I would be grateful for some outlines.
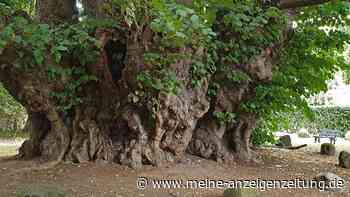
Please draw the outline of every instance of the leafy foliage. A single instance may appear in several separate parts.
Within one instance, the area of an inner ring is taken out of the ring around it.
[[[215,36],[215,34],[209,26],[205,23],[204,19],[197,15],[193,9],[189,8],[184,5],[176,3],[175,1],[153,0],[151,3],[155,17],[151,24],[151,27],[154,32],[160,33],[164,36],[161,36],[161,42],[164,47],[180,47],[189,44],[197,45],[208,42],[212,36]]]
[[[350,36],[349,32],[345,27],[349,27],[350,22],[348,15],[350,8],[349,2],[335,2],[311,8],[304,8],[293,22],[294,24],[294,32],[284,49],[280,53],[281,58],[279,67],[280,69],[274,73],[273,81],[269,84],[262,84],[257,87],[257,96],[253,101],[249,101],[247,105],[250,110],[258,111],[261,118],[267,120],[263,128],[267,126],[271,130],[276,130],[277,127],[283,128],[289,120],[285,117],[275,114],[279,112],[287,112],[300,111],[308,117],[312,119],[314,115],[307,102],[306,99],[314,95],[327,89],[327,81],[333,78],[335,72],[342,70],[349,71],[350,67],[344,57],[346,46],[350,40]]]
[[[219,123],[229,123],[233,121],[236,116],[234,113],[230,112],[214,112],[214,114],[213,114],[216,119]]]
[[[141,86],[152,88],[155,90],[164,92],[168,93],[177,94],[178,89],[180,85],[176,78],[176,76],[174,72],[164,69],[158,71],[154,69],[153,73],[147,72],[141,72],[137,77],[138,81],[142,84]]]
[[[315,107],[311,109],[314,114],[314,119],[309,119],[300,112],[290,113],[284,114],[284,116],[287,116],[290,121],[286,127],[292,131],[297,131],[302,128],[306,128],[308,130],[312,133],[317,133],[321,129],[329,129],[338,130],[343,137],[347,131],[350,131],[350,108],[346,107]]]
[[[15,130],[19,129],[24,126],[24,123],[26,119],[26,114],[25,110],[22,105],[17,102],[8,92],[3,86],[0,82],[0,131],[7,130]],[[13,131],[10,132],[13,133]],[[6,124],[8,125],[3,125]]]
[[[258,125],[256,129],[253,130],[252,137],[251,141],[253,145],[257,146],[267,144],[275,144],[276,142],[276,140],[273,133],[274,133],[269,124],[269,122],[265,122],[267,123],[262,123]]]
[[[252,1],[244,1],[246,2],[232,3],[225,8],[229,11],[223,17],[223,22],[219,21],[218,27],[221,35],[224,39],[219,41],[219,48],[225,52],[222,59],[223,63],[229,63],[228,67],[233,64],[247,64],[251,58],[259,54],[264,49],[271,46],[272,43],[275,43],[281,39],[283,27],[285,24],[285,20],[284,16],[278,8],[271,7],[266,10],[262,9]],[[222,35],[224,33],[227,35]]]
[[[0,82],[0,114],[2,114],[2,116],[15,117],[24,112],[24,108],[11,96],[3,86]]]
[[[35,10],[35,0],[0,0],[0,6],[5,7],[5,6],[10,8],[14,10],[19,10],[24,11],[31,15],[33,15]]]
[[[25,72],[37,72],[42,79],[47,79],[53,84],[63,81],[64,88],[58,88],[57,91],[50,94],[58,103],[59,109],[65,111],[71,109],[74,105],[78,105],[82,102],[78,95],[81,90],[83,85],[90,81],[97,81],[97,78],[86,72],[85,68],[80,66],[86,66],[90,64],[94,64],[100,52],[100,42],[91,35],[91,30],[97,29],[96,23],[92,23],[88,21],[73,25],[63,24],[57,27],[50,27],[45,24],[37,24],[22,16],[15,16],[8,25],[5,26],[0,33],[0,55],[6,47],[10,45],[16,49],[17,57],[11,64],[16,68],[28,70]],[[68,54],[73,56],[71,57],[79,61],[74,65],[68,60],[63,58]],[[98,25],[105,25],[108,23],[102,23]]]
[[[49,77],[53,80],[58,78],[59,77],[64,77],[64,75],[68,76],[73,79],[67,83],[62,91],[51,92],[50,96],[54,98],[58,101],[58,109],[62,111],[66,111],[70,110],[73,106],[78,105],[82,103],[82,99],[79,97],[79,93],[82,89],[82,85],[90,81],[95,81],[98,79],[94,76],[88,74],[84,69],[80,68],[62,69],[58,67],[49,67],[48,72]]]

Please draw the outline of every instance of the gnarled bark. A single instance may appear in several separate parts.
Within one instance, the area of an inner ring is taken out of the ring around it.
[[[146,19],[142,25],[129,27],[128,31],[119,37],[117,41],[111,38],[115,30],[97,29],[95,36],[103,45],[95,64],[82,65],[76,60],[68,58],[63,66],[71,65],[83,67],[90,74],[95,76],[99,81],[91,81],[82,87],[79,93],[82,102],[74,106],[69,110],[63,111],[58,107],[59,102],[49,94],[63,89],[70,80],[76,80],[73,76],[61,80],[53,81],[48,79],[46,65],[53,64],[51,59],[46,57],[44,65],[39,65],[33,69],[23,70],[13,65],[15,60],[20,58],[15,48],[8,46],[0,56],[0,80],[9,91],[28,111],[30,124],[30,138],[21,147],[19,157],[24,158],[40,157],[45,160],[52,161],[68,160],[75,162],[100,161],[109,162],[116,162],[138,168],[145,164],[160,165],[166,161],[173,161],[182,157],[186,151],[199,156],[216,160],[251,159],[251,153],[249,147],[251,133],[256,121],[256,114],[243,111],[240,107],[241,103],[254,98],[256,84],[270,81],[272,77],[273,59],[269,49],[252,58],[248,65],[242,68],[235,68],[249,75],[252,80],[239,83],[230,88],[223,86],[218,90],[216,98],[210,101],[207,95],[209,81],[221,80],[220,73],[202,78],[198,86],[192,86],[190,65],[193,63],[191,57],[201,58],[207,53],[202,47],[187,46],[161,51],[165,54],[174,52],[189,55],[188,59],[183,59],[168,65],[182,85],[175,94],[160,91],[153,95],[158,103],[158,108],[154,114],[145,103],[133,100],[138,89],[137,74],[152,69],[152,65],[147,65],[144,57],[144,53],[157,51],[155,37]],[[74,1],[63,1],[39,0],[38,5],[39,15],[42,22],[53,24],[70,21],[74,14]],[[237,117],[232,122],[220,123],[214,119],[213,113],[223,111],[236,113]],[[94,12],[97,1],[85,0],[83,4],[88,12]],[[97,11],[92,15],[99,16]],[[63,8],[57,13],[57,8]],[[181,1],[185,3],[190,1]]]
[[[66,160],[77,162],[95,161],[116,162],[138,168],[145,164],[159,165],[164,161],[171,161],[182,156],[186,150],[198,121],[209,109],[209,103],[206,95],[208,87],[208,79],[204,78],[196,88],[191,85],[190,68],[192,60],[187,59],[176,62],[169,66],[183,84],[176,95],[170,93],[160,92],[154,95],[160,104],[154,118],[150,117],[152,113],[146,106],[130,101],[130,97],[138,88],[137,74],[147,69],[142,66],[146,64],[143,58],[143,54],[152,50],[152,32],[146,27],[139,31],[132,31],[125,39],[117,51],[115,47],[106,47],[111,40],[110,36],[103,30],[97,30],[96,37],[105,47],[101,48],[100,56],[95,64],[86,65],[86,71],[98,78],[97,82],[92,81],[82,87],[80,94],[83,95],[81,104],[75,106],[67,111],[63,111],[58,107],[59,103],[50,93],[62,89],[69,81],[74,79],[67,75],[63,82],[59,80],[53,81],[48,79],[46,66],[51,60],[47,57],[45,64],[34,69],[29,69],[25,72],[11,64],[18,56],[11,47],[7,48],[0,57],[0,79],[15,98],[21,102],[30,114],[31,127],[30,132],[32,137],[23,144],[20,150],[19,158],[29,158],[38,157],[47,161],[57,161]],[[188,47],[178,49],[179,53],[195,55],[199,57],[204,53],[202,48],[195,49]],[[124,60],[116,62],[109,55],[116,53],[120,49],[125,50]],[[113,78],[111,70],[116,67],[122,72],[120,78]]]
[[[250,140],[252,131],[255,127],[257,116],[255,113],[242,111],[239,105],[255,97],[255,83],[269,82],[272,78],[272,73],[273,63],[268,51],[263,51],[259,56],[252,58],[251,62],[246,67],[241,68],[251,77],[252,81],[244,81],[234,87],[221,87],[218,91],[216,97],[212,103],[210,112],[203,118],[197,126],[188,150],[191,153],[205,158],[219,160],[230,161],[237,158],[244,160],[254,159],[250,151]],[[226,123],[218,122],[213,117],[213,112],[221,112],[224,111],[234,113],[238,115],[233,122]],[[212,80],[221,80],[220,77]]]

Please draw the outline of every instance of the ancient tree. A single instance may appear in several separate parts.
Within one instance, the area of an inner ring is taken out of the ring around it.
[[[82,9],[78,10],[75,0],[36,0],[35,9],[13,9],[12,5],[0,4],[0,80],[13,97],[25,107],[29,116],[30,138],[21,146],[18,158],[40,158],[46,161],[65,161],[81,162],[101,160],[108,162],[115,162],[137,168],[144,164],[159,165],[163,162],[179,160],[186,152],[206,158],[221,161],[230,161],[236,159],[249,159],[253,157],[250,150],[252,132],[262,114],[269,106],[271,93],[269,89],[262,95],[261,91],[284,84],[275,77],[293,67],[289,54],[293,56],[297,53],[283,51],[299,42],[292,21],[300,12],[301,7],[325,3],[325,0],[236,1],[220,0],[216,1],[176,0],[81,0]],[[330,71],[322,77],[323,82],[336,70],[334,62],[325,62]],[[337,39],[332,37],[333,41],[329,49],[338,49],[347,38]],[[295,86],[298,92],[307,91],[302,88],[306,81]],[[321,58],[318,66],[322,67],[324,63]],[[284,71],[281,66],[290,63]],[[344,4],[341,2],[333,2],[329,4]],[[332,21],[341,26],[342,22]]]

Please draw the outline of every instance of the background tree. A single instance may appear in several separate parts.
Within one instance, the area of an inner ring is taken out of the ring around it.
[[[39,157],[56,163],[63,160],[79,162],[100,160],[119,163],[137,168],[145,164],[159,165],[165,161],[173,161],[182,157],[185,152],[216,160],[253,159],[250,149],[252,131],[263,117],[266,121],[275,112],[302,107],[307,109],[305,98],[325,88],[325,83],[337,69],[349,69],[340,55],[349,39],[348,32],[340,28],[348,25],[349,2],[335,1],[319,6],[307,8],[300,7],[324,3],[328,1],[295,1],[291,0],[269,1],[196,0],[190,1],[160,0],[83,0],[84,12],[78,19],[75,1],[37,0],[35,13],[25,12],[9,3],[2,4],[0,11],[0,80],[9,91],[27,110],[31,124],[31,137],[21,146],[19,158]]]
[[[6,134],[10,134],[12,133],[14,134],[22,129],[23,129],[24,125],[26,121],[26,114],[25,110],[14,98],[10,96],[4,87],[0,84],[0,132],[6,132]]]

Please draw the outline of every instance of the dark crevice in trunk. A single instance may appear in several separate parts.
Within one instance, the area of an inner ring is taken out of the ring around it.
[[[41,156],[42,149],[41,144],[47,135],[49,130],[51,129],[51,125],[45,114],[38,112],[29,112],[28,115],[28,119],[27,121],[28,123],[25,129],[30,133],[30,139],[26,140],[23,144],[21,148],[19,150],[19,158],[28,159],[29,159]]]
[[[122,75],[122,70],[123,70],[125,66],[126,50],[126,45],[119,41],[117,41],[109,40],[106,44],[104,50],[106,51],[107,55],[108,63],[108,67],[112,76],[112,78],[114,82],[118,82],[121,79]]]

